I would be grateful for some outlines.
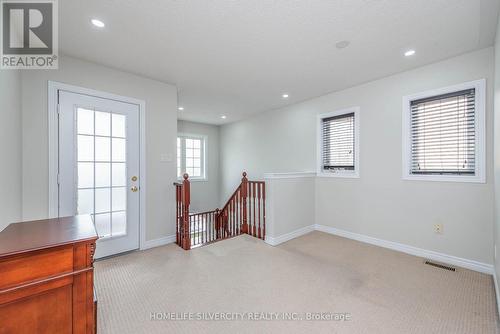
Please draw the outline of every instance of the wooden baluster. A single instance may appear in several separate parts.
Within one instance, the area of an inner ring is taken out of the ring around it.
[[[265,240],[266,224],[266,216],[265,212],[266,204],[266,200],[265,181],[262,185],[262,189],[263,189],[262,193],[263,209],[263,228],[262,239]]]
[[[243,218],[243,194],[240,186],[240,225],[238,227],[238,234],[242,234]]]
[[[230,202],[231,204],[230,203],[229,220],[229,236],[232,236],[233,232],[233,225],[234,221],[233,217],[234,205],[234,198],[232,198]]]
[[[233,200],[232,197],[230,201],[229,200],[230,205],[229,203],[228,221],[229,237],[232,236],[232,225],[233,221],[232,218],[233,204]]]
[[[220,214],[219,209],[216,209],[215,222],[214,226],[215,234],[215,239],[219,239],[220,236],[219,227]]]
[[[232,236],[234,236],[236,235],[235,231],[236,227],[236,209],[237,211],[236,202],[236,196],[235,196],[232,201],[233,205],[232,218]]]
[[[252,187],[250,182],[249,181],[248,194],[248,227],[247,234],[252,235],[252,224],[253,220],[252,213]]]
[[[192,246],[198,245],[197,244],[197,232],[196,234],[197,215],[193,215],[191,216],[190,217],[190,233]]]
[[[224,232],[224,238],[226,238],[228,237],[228,233],[229,217],[229,206],[225,208],[224,215],[224,229],[223,234]]]
[[[190,227],[189,215],[190,195],[190,183],[188,179],[188,175],[186,172],[183,176],[184,180],[182,186],[182,197],[181,195],[183,207],[182,218],[182,225],[183,231],[182,236],[183,240],[182,241],[182,245],[183,249],[188,250],[191,248]]]
[[[213,219],[213,213],[212,211],[209,215],[209,223],[208,221],[207,225],[208,241],[210,242],[212,237],[211,236],[211,227]]]
[[[214,215],[214,219],[212,229],[213,227],[212,235],[212,239],[213,237],[212,241],[216,240],[217,239],[216,230],[217,220],[219,209],[216,209],[216,213]]]
[[[236,199],[237,207],[236,216],[237,214],[236,221],[236,235],[239,235],[241,220],[241,204],[240,197],[241,193],[239,188],[237,191]]]
[[[236,235],[235,231],[236,227],[236,218],[235,220],[236,214],[236,209],[237,211],[236,202],[236,197],[234,197],[232,201],[232,236]]]
[[[261,185],[259,182],[257,185],[258,193],[258,197],[257,195],[258,201],[258,238],[261,238]]]
[[[247,173],[243,171],[243,176],[241,184],[242,202],[243,219],[242,228],[242,233],[248,233],[247,209],[248,186],[248,184]]]
[[[229,200],[227,208],[227,218],[226,231],[227,237],[231,236],[231,200]]]
[[[253,198],[253,211],[254,213],[253,218],[254,216],[253,225],[253,229],[252,234],[254,237],[257,236],[256,229],[257,220],[256,203],[256,182],[253,182],[252,186],[253,190],[252,192]]]
[[[248,227],[247,234],[251,235],[252,231],[252,226],[251,228],[252,220],[252,216],[251,207],[252,209],[251,200],[251,186],[249,183],[248,190],[248,201],[247,205],[248,209]]]
[[[253,234],[254,228],[253,228],[255,217],[255,213],[254,209],[252,212],[253,205],[252,200],[254,195],[253,194],[253,184],[251,183],[249,183],[250,187],[249,185],[249,213],[250,211],[249,220],[249,234],[253,236]]]

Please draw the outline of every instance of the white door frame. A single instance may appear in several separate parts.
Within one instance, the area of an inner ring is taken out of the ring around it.
[[[146,229],[145,225],[146,219],[146,151],[145,144],[146,140],[145,127],[145,114],[146,110],[145,101],[96,90],[66,84],[54,81],[48,81],[48,140],[49,148],[48,152],[49,156],[49,185],[48,189],[49,201],[49,218],[56,218],[58,215],[58,207],[59,203],[58,192],[58,175],[59,153],[58,133],[59,129],[58,122],[58,114],[59,110],[58,103],[58,91],[64,91],[106,99],[114,100],[137,105],[139,108],[139,134],[140,166],[139,178],[141,181],[139,195],[139,246],[141,250],[146,248]]]

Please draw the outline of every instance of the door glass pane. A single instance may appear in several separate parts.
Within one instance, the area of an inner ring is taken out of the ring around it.
[[[110,113],[100,112],[95,111],[95,133],[96,135],[105,136],[110,136],[111,128],[111,117]]]
[[[94,163],[80,162],[78,164],[78,187],[81,188],[92,188],[94,185]]]
[[[77,142],[78,140],[77,147],[77,151],[78,161],[93,161],[94,159],[94,137],[92,136],[82,135],[78,135]]]
[[[120,137],[124,138],[126,133],[125,117],[126,116],[117,114],[113,114],[112,117],[112,136],[115,137]]]
[[[125,139],[116,138],[112,138],[112,161],[114,162],[118,162],[125,161],[126,151],[126,144]]]
[[[85,189],[81,190],[78,190],[78,203],[77,214],[93,214],[94,210],[94,193],[93,189]]]
[[[96,163],[95,166],[95,186],[98,187],[109,187],[111,184],[111,178],[110,163]]]
[[[122,115],[77,108],[77,132],[76,139],[77,151],[76,168],[78,189],[77,194],[77,214],[91,214],[98,233],[100,237],[109,237],[126,234],[127,209],[126,140],[126,116]]]
[[[113,188],[112,191],[112,211],[119,211],[126,210],[126,189],[125,187],[121,188],[122,187],[118,188]]]
[[[113,163],[112,166],[112,185],[115,186],[126,186],[126,168],[125,163]]]
[[[111,159],[111,155],[110,138],[108,137],[96,137],[95,140],[95,161],[110,161]]]
[[[94,112],[95,111],[82,108],[77,108],[77,130],[78,134],[84,134],[93,135],[94,133]]]
[[[111,197],[110,188],[105,188],[101,189],[95,189],[95,212],[97,213],[110,212],[111,210]]]
[[[107,213],[103,214],[96,214],[94,218],[94,222],[99,236],[102,237],[107,237],[111,236],[111,215],[110,213]]]
[[[126,234],[126,212],[122,211],[123,212],[113,212],[112,215],[112,230],[113,235],[121,235]]]

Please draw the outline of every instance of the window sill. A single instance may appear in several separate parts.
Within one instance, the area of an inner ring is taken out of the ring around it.
[[[208,180],[208,178],[189,178],[187,179],[191,182],[207,182]],[[183,179],[184,178],[178,178],[178,182],[182,183]]]
[[[448,175],[415,175],[407,174],[402,177],[403,180],[412,181],[420,181],[441,182],[445,182],[466,183],[486,183],[486,180],[484,176],[470,176]]]
[[[334,172],[330,173],[326,172],[318,172],[317,175],[317,177],[331,178],[359,178],[359,173],[357,172]]]

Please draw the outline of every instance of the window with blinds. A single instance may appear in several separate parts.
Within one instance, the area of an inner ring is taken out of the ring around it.
[[[475,175],[476,165],[475,153],[476,149],[475,127],[476,117],[475,103],[476,93],[474,88],[411,101],[410,102],[411,157],[410,166],[410,173],[416,175],[428,174],[443,175]]]
[[[355,112],[331,117],[323,118],[321,122],[322,130],[322,169],[326,171],[347,170],[352,172],[355,168]]]

